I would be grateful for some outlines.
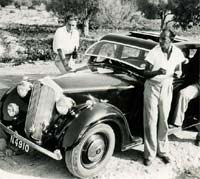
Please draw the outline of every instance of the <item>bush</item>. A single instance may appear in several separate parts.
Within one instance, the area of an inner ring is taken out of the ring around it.
[[[42,0],[32,0],[32,5],[35,6],[40,6],[42,4]]]
[[[40,60],[45,61],[54,60],[55,56],[52,48],[53,40],[53,38],[48,38],[50,39],[39,39],[41,40],[35,39],[25,40],[23,43],[26,50],[20,54],[22,61],[22,63],[26,61],[27,62],[32,62]],[[78,49],[78,53],[81,54],[83,54],[87,48],[95,42],[97,41],[94,39],[81,39],[80,42],[80,48]],[[19,51],[18,53],[20,53]]]
[[[40,60],[45,61],[53,60],[54,58],[52,47],[52,39],[48,38],[50,39],[34,39],[26,40],[23,42],[25,49],[25,50],[21,56],[23,56],[22,58],[22,62],[23,61],[31,62]],[[18,53],[20,53],[19,51]]]
[[[16,8],[20,8],[22,6],[31,7],[32,5],[32,1],[28,0],[14,0],[14,4]]]
[[[10,26],[6,26],[3,30],[1,30],[2,34],[1,34],[4,39],[6,49],[12,49],[12,53],[11,54],[9,50],[0,61],[7,63],[11,62],[15,65],[19,65],[25,63],[32,63],[39,60],[45,61],[54,60],[54,53],[52,48],[53,40],[53,36],[58,26],[44,25],[33,25],[13,24],[8,25]],[[95,39],[91,39],[81,38],[80,41],[80,46],[78,50],[79,55],[81,58],[86,49],[96,41]]]
[[[58,25],[52,26],[54,25],[40,25],[34,24],[34,25],[18,24],[11,24],[7,26],[2,30],[5,30],[9,32],[13,33],[17,35],[29,34],[32,35],[30,34],[46,33],[54,33],[59,26]]]
[[[11,4],[13,1],[14,0],[0,0],[0,6],[4,7]]]

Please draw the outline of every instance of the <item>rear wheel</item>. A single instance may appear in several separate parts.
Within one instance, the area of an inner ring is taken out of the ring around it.
[[[66,151],[65,156],[65,160],[67,167],[72,174],[78,177],[83,178],[96,174],[101,168],[105,166],[108,161],[111,157],[113,153],[115,144],[115,137],[114,133],[112,129],[109,125],[105,124],[98,124],[86,132],[84,136],[79,143],[79,144],[69,151]]]

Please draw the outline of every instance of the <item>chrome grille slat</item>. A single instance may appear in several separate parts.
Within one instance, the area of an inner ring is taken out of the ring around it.
[[[27,116],[26,118],[26,122],[25,126],[29,124],[26,123],[30,122],[28,123],[33,123],[34,115],[35,114],[37,110],[36,106],[38,105],[38,101],[40,96],[40,84],[39,82],[35,82],[33,88],[30,99],[29,103]]]
[[[25,130],[26,134],[33,139],[38,143],[40,143],[42,142],[42,138],[43,132],[49,124],[52,116],[53,109],[55,102],[55,93],[53,89],[48,86],[46,86],[37,81],[38,82],[34,83],[31,96],[29,103],[27,117],[26,116]]]

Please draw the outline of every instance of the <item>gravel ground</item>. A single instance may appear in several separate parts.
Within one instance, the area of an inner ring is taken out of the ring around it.
[[[200,148],[194,145],[194,140],[197,132],[187,131],[183,131],[169,137],[170,142],[169,149],[172,162],[167,165],[163,164],[159,158],[156,158],[153,164],[149,167],[145,167],[142,163],[143,149],[143,145],[133,149],[123,152],[115,153],[105,168],[100,171],[97,175],[90,179],[120,179],[124,178],[129,179],[153,179],[157,178],[168,179],[200,179]],[[46,178],[55,179],[69,179],[73,178],[68,172],[63,161],[56,161],[45,156],[37,152],[33,152],[29,154],[23,154],[11,157],[0,157],[0,179],[6,179],[10,178],[15,179],[48,179]],[[19,66],[13,66],[5,64],[0,64],[0,79],[2,75],[15,75],[38,74],[58,74],[59,72],[55,66],[53,62],[37,62],[37,64],[26,64]]]

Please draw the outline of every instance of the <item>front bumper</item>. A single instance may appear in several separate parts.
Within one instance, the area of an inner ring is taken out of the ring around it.
[[[52,158],[56,160],[62,160],[62,158],[61,151],[58,149],[57,149],[52,152],[32,142],[23,137],[15,132],[8,128],[3,124],[0,121],[0,126],[4,131],[10,135],[13,135],[18,139],[24,142],[30,146],[32,148]]]

